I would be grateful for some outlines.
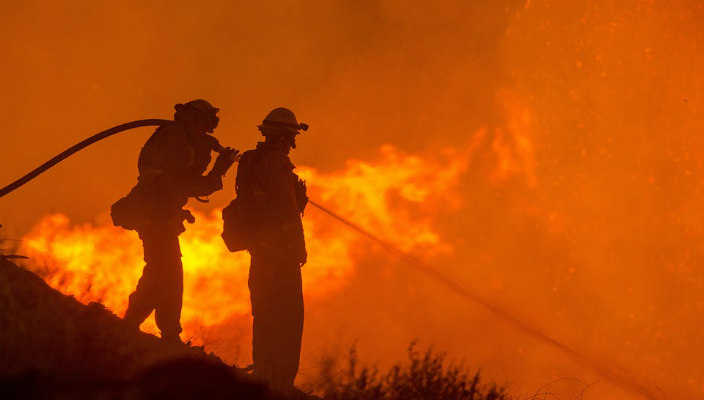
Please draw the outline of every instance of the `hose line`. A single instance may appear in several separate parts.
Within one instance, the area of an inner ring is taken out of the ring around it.
[[[21,178],[10,184],[0,189],[0,198],[1,198],[27,183],[42,173],[73,154],[94,143],[111,136],[124,131],[140,127],[149,126],[161,126],[172,121],[161,119],[144,119],[134,121],[116,126],[96,134],[80,142],[54,157]]]

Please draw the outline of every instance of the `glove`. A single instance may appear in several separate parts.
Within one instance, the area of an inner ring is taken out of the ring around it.
[[[303,214],[306,206],[309,200],[307,196],[307,189],[305,181],[299,179],[295,186],[295,190],[296,200],[300,214]]]
[[[177,231],[179,235],[185,231],[184,220],[190,224],[192,224],[195,222],[195,218],[189,210],[182,209],[177,212],[172,221],[173,228]]]
[[[191,224],[195,223],[195,218],[191,212],[192,211],[183,209],[181,210],[180,211],[180,218],[181,216],[182,220],[186,220],[189,224]]]
[[[301,226],[296,227],[294,224],[283,227],[283,239],[285,240],[288,254],[291,254],[301,267],[307,262],[307,253],[305,243],[304,234]]]
[[[301,243],[296,243],[292,245],[293,254],[300,267],[302,267],[306,264],[307,260],[307,253],[305,243],[304,241],[299,242]]]
[[[221,176],[224,176],[229,168],[232,166],[235,161],[239,160],[239,150],[234,149],[227,147],[221,151],[216,160],[212,169],[212,172]]]
[[[299,258],[299,266],[302,267],[306,264],[307,260],[307,253],[304,247],[303,252],[303,253],[302,253]]]

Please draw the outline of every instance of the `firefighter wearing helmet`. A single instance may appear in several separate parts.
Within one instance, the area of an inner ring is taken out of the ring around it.
[[[288,156],[291,149],[296,148],[296,136],[309,128],[306,124],[298,123],[293,112],[285,108],[276,108],[270,112],[258,127],[265,140],[258,143],[255,149],[243,153],[239,163],[236,181],[237,198],[223,210],[224,227],[223,238],[231,251],[247,250],[252,255],[248,283],[250,291],[253,319],[253,374],[285,392],[295,390],[293,384],[298,371],[303,327],[303,299],[300,268],[306,263],[307,257],[301,217],[307,202],[305,185],[294,172],[294,167]]]
[[[237,158],[239,151],[221,147],[216,139],[210,135],[219,123],[218,110],[205,100],[198,99],[182,104],[177,104],[173,122],[161,126],[151,136],[141,150],[138,161],[138,183],[127,196],[121,199],[112,206],[113,223],[126,229],[136,230],[143,243],[145,267],[135,290],[129,297],[129,305],[123,319],[135,329],[154,311],[156,323],[164,340],[179,342],[181,329],[180,321],[183,287],[183,271],[178,236],[185,231],[184,220],[193,223],[194,219],[191,213],[183,208],[191,197],[203,197],[223,188],[222,178]],[[209,173],[203,175],[211,160],[211,153],[214,149],[220,153]]]

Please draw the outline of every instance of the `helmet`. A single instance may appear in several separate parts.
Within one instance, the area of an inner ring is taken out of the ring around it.
[[[196,99],[183,104],[176,104],[174,107],[177,113],[182,112],[192,112],[200,119],[206,123],[208,127],[207,131],[212,133],[214,129],[218,126],[219,120],[218,114],[219,110],[218,108],[212,106],[208,101],[200,99]]]
[[[309,125],[302,123],[299,124],[293,112],[286,108],[280,107],[274,109],[269,113],[258,127],[262,134],[266,135],[271,133],[278,134],[285,133],[294,134],[300,134],[299,130],[307,131]]]

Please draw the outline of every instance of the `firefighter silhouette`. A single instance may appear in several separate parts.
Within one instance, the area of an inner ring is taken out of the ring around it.
[[[156,323],[164,340],[180,341],[180,319],[183,289],[183,270],[178,236],[185,231],[184,220],[192,224],[195,220],[190,211],[183,209],[190,197],[206,196],[223,188],[222,177],[238,157],[238,151],[220,146],[217,139],[207,134],[216,128],[219,122],[218,109],[201,99],[175,105],[174,121],[166,124],[157,129],[142,148],[138,161],[139,176],[137,185],[126,196],[113,204],[111,215],[116,226],[136,230],[143,243],[145,267],[136,289],[129,297],[129,305],[123,320],[136,329],[154,310]],[[209,174],[203,175],[211,160],[211,150],[220,152]]]
[[[293,112],[285,108],[277,108],[270,112],[258,127],[266,141],[257,143],[256,149],[244,152],[239,161],[236,183],[237,198],[223,210],[224,227],[223,238],[231,251],[247,250],[251,255],[248,286],[250,290],[253,320],[253,374],[282,390],[293,390],[293,383],[298,371],[303,327],[303,299],[301,277],[301,269],[307,259],[301,216],[307,203],[305,183],[293,172],[294,167],[288,156],[290,150],[296,147],[296,135],[309,127],[305,124],[299,124]]]

